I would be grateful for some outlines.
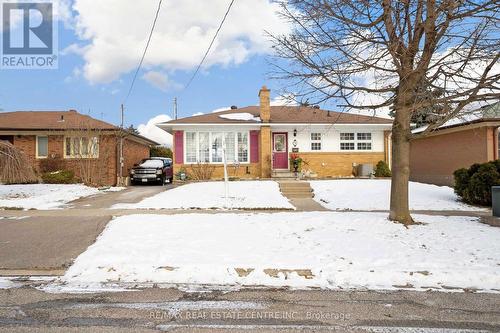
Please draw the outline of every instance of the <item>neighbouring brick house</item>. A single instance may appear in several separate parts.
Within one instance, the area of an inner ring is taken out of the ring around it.
[[[142,159],[149,157],[149,147],[158,143],[139,135],[128,132],[122,132],[119,127],[110,124],[79,113],[73,109],[69,111],[34,111],[0,112],[0,140],[8,141],[25,153],[36,171],[40,172],[43,165],[50,162],[57,163],[65,169],[74,171],[76,176],[81,179],[88,179],[95,185],[116,185],[119,173],[119,167],[120,133],[124,133],[123,146],[123,176],[127,176],[130,168]]]
[[[179,119],[157,125],[173,135],[174,142],[173,149],[175,170],[185,169],[189,174],[189,169],[203,165],[211,165],[213,169],[212,178],[219,178],[223,177],[222,145],[225,141],[230,176],[245,178],[267,178],[284,174],[290,170],[290,155],[296,153],[307,162],[303,167],[318,177],[352,177],[356,164],[375,164],[381,160],[390,163],[390,137],[392,120],[381,118],[323,110],[315,107],[295,106],[270,106],[270,90],[264,87],[259,91],[260,105],[241,108],[234,107],[230,110]]]
[[[473,163],[482,163],[498,159],[499,153],[500,102],[482,108],[460,118],[452,119],[426,136],[412,140],[411,144],[410,167],[410,180],[439,185],[454,185],[453,172],[458,169],[470,167]],[[422,132],[424,128],[414,130],[415,134]]]

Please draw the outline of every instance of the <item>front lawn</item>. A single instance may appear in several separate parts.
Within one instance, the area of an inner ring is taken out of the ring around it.
[[[99,193],[98,189],[79,184],[66,184],[62,185],[54,184],[31,184],[27,185],[0,185],[0,208],[36,209],[44,210],[64,207],[69,202],[84,197]]]
[[[484,291],[500,291],[500,229],[476,222],[475,218],[416,215],[416,219],[426,224],[406,227],[388,221],[385,213],[312,212],[308,213],[200,214],[162,215],[133,215],[120,217],[111,221],[95,243],[76,259],[62,280],[70,288],[96,287],[108,282],[191,284],[287,286],[300,288],[315,287],[330,289],[346,288],[395,289],[399,288],[448,290],[452,288],[478,288]]]
[[[310,184],[314,192],[314,199],[326,208],[333,210],[388,210],[390,205],[390,192],[391,180],[369,179],[348,179],[346,180],[327,180],[311,181]],[[480,208],[468,205],[459,201],[458,197],[450,187],[433,185],[414,182],[410,182],[409,193],[410,209],[415,210],[455,210],[464,211],[485,210],[484,208]]]
[[[163,192],[154,196],[147,198],[136,204],[115,204],[111,209],[218,209],[222,208],[233,209],[294,209],[294,206],[281,194],[278,183],[271,181],[232,181],[228,183],[228,199],[226,200],[225,195],[224,182],[203,182],[187,184]]]

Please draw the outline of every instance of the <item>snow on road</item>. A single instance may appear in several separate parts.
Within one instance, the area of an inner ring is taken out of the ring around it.
[[[122,216],[111,221],[95,243],[76,259],[61,281],[71,288],[84,288],[110,282],[185,284],[206,284],[236,286],[248,285],[287,286],[299,288],[316,287],[329,289],[348,288],[392,289],[404,286],[417,289],[436,288],[477,288],[487,291],[500,291],[500,229],[476,222],[474,218],[417,215],[416,219],[426,223],[406,228],[388,221],[385,213],[308,212],[310,213],[138,215]]]
[[[207,182],[191,183],[168,190],[151,197],[147,198],[136,204],[116,204],[111,207],[113,209],[217,209],[221,208],[236,209],[262,209],[271,208],[294,209],[294,206],[281,194],[278,183],[273,181],[233,181],[228,183],[228,199],[226,202],[225,195],[224,182]]]
[[[0,207],[4,207],[26,209],[35,209],[44,210],[64,207],[69,202],[84,197],[99,193],[98,189],[79,184],[28,184],[26,185],[0,185]]]
[[[391,180],[369,179],[348,179],[346,180],[327,180],[311,181],[310,184],[315,194],[314,199],[326,208],[333,210],[388,210],[390,205],[390,192]],[[452,188],[444,186],[439,186],[414,182],[410,182],[409,198],[410,204],[410,208],[414,210],[444,210],[477,211],[486,209],[472,206],[462,203],[454,192]]]

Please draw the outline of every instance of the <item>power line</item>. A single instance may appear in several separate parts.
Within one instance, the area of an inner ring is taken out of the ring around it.
[[[211,49],[227,17],[235,0],[231,0],[231,1],[218,28],[215,33],[211,42],[202,59],[197,67],[195,71],[186,85],[184,89],[185,90],[188,88],[195,78],[205,60]]]
[[[142,57],[136,70],[130,87],[126,97],[124,101],[124,103],[127,101],[133,89],[136,79],[141,68],[147,52],[156,24],[159,14],[162,3],[163,0],[159,0],[153,23],[150,32]]]

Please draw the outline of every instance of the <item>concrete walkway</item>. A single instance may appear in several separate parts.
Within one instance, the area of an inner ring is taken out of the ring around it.
[[[313,199],[314,194],[309,182],[303,181],[291,180],[279,180],[278,182],[281,191],[283,195],[289,199],[289,200],[297,209],[296,211],[302,212],[307,211],[326,211],[328,210],[315,201]]]

